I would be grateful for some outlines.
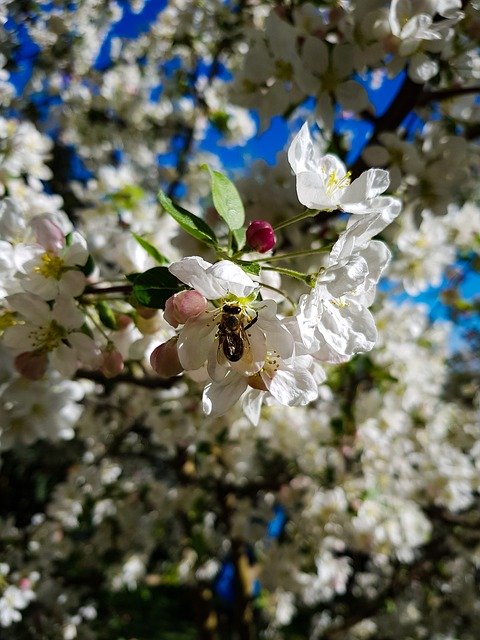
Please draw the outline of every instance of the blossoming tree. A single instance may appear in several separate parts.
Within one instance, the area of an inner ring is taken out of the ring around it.
[[[472,0],[334,0],[322,2],[99,0],[21,2],[6,0],[1,4],[0,321],[0,637],[9,639],[171,638],[228,639],[474,639],[478,637],[479,495],[480,486],[478,320],[479,299],[473,294],[480,264],[479,152],[480,4]]]

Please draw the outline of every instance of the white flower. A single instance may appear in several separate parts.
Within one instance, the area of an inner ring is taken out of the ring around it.
[[[355,251],[366,246],[371,239],[383,231],[399,214],[401,210],[401,202],[396,198],[385,196],[378,196],[370,202],[371,211],[360,217],[352,217],[348,219],[346,230],[341,233],[330,254],[330,260],[338,260],[351,254]]]
[[[337,594],[342,594],[346,591],[348,579],[352,572],[351,559],[345,556],[336,557],[329,551],[324,551],[315,558],[316,573],[307,573],[302,571],[298,571],[296,576],[298,581],[303,588],[302,593],[305,603],[310,606],[319,602],[331,600]]]
[[[344,164],[335,156],[330,154],[322,155],[319,147],[312,138],[306,122],[290,144],[288,152],[288,159],[296,177],[297,194],[300,202],[310,209],[331,210],[339,208],[352,213],[366,213],[372,211],[371,201],[389,187],[389,172],[381,169],[370,169],[364,172],[352,182]]]
[[[20,588],[14,585],[8,585],[5,589],[0,600],[0,626],[4,627],[8,627],[14,622],[20,621],[22,617],[20,610],[25,609],[32,600],[36,597],[34,592],[29,588]]]
[[[59,376],[49,376],[45,380],[37,381],[31,381],[22,377],[14,379],[1,390],[0,397],[0,450],[6,450],[20,443],[29,444],[40,438],[45,438],[51,441],[68,440],[74,437],[74,426],[82,412],[82,407],[78,402],[83,397],[83,389],[79,383],[68,380],[58,380]]]
[[[170,265],[169,271],[183,282],[210,300],[223,298],[231,294],[240,298],[245,298],[251,295],[258,285],[237,265],[232,262],[225,260],[212,264],[197,256],[190,256]]]
[[[10,584],[5,590],[0,600],[0,626],[5,627],[10,626],[13,622],[17,622],[21,620],[21,616],[19,609],[25,608],[24,599],[21,590]]]
[[[7,297],[6,299],[11,308],[23,317],[24,322],[6,329],[4,336],[4,343],[9,347],[15,349],[18,353],[31,352],[38,354],[49,354],[52,366],[69,378],[81,363],[94,367],[98,361],[98,354],[95,343],[92,339],[79,330],[84,322],[84,317],[76,305],[73,299],[60,294],[52,308],[40,297],[30,293],[18,293]]]
[[[0,295],[2,298],[9,293],[13,293],[14,291],[19,289],[18,285],[18,281],[15,280],[15,275],[17,270],[15,264],[15,250],[10,243],[2,240],[0,240]]]
[[[276,351],[267,351],[267,356],[261,369],[255,374],[250,376],[242,375],[232,369],[222,380],[209,383],[205,388],[203,395],[203,410],[208,415],[217,416],[225,414],[239,399],[243,395],[242,402],[243,410],[254,425],[258,424],[261,407],[264,401],[275,402],[285,406],[295,406],[308,404],[318,397],[318,383],[325,377],[324,373],[318,376],[318,367],[315,376],[313,370],[315,366],[313,358],[307,355],[293,355],[289,358],[282,359]]]
[[[372,241],[350,255],[345,255],[334,246],[331,253],[328,266],[319,274],[314,289],[308,294],[301,297],[296,315],[301,338],[308,352],[322,361],[337,362],[346,361],[356,353],[369,351],[373,348],[377,335],[374,319],[367,307],[371,305],[375,296],[376,284],[390,257],[390,253],[385,244],[379,241]]]
[[[229,261],[224,260],[212,265],[201,258],[193,256],[171,265],[168,269],[182,281],[190,286],[213,303],[207,310],[187,320],[181,329],[178,338],[178,354],[181,365],[186,370],[200,369],[207,361],[207,370],[211,380],[221,380],[231,368],[243,375],[253,375],[261,369],[267,357],[267,342],[282,357],[290,357],[293,347],[293,340],[290,334],[277,318],[277,304],[272,300],[255,301],[258,286],[240,267]]]
[[[438,73],[439,67],[438,62],[434,59],[429,57],[424,51],[435,53],[442,50],[449,38],[450,27],[464,15],[460,10],[462,6],[461,0],[441,0],[437,2],[426,3],[422,2],[415,3],[410,0],[392,0],[389,11],[388,20],[392,35],[398,39],[398,57],[394,55],[388,66],[393,73],[400,71],[403,58],[409,57],[408,72],[413,81],[422,83],[428,81]],[[437,18],[437,14],[447,18],[443,20]]]
[[[114,591],[118,591],[124,587],[125,587],[129,590],[133,590],[137,588],[139,582],[145,574],[146,570],[144,559],[138,555],[131,555],[122,566],[117,574],[113,576],[111,584]]]
[[[397,237],[397,242],[399,253],[394,265],[395,269],[392,275],[396,278],[401,278],[405,289],[410,295],[416,295],[430,286],[438,286],[441,282],[446,267],[455,262],[455,247],[448,242],[448,228],[444,225],[439,223],[438,218],[433,216],[429,211],[423,211],[422,216],[422,221],[418,229],[411,215],[402,219],[403,227]]]
[[[359,112],[369,107],[368,95],[364,87],[352,78],[356,65],[356,53],[354,47],[351,43],[337,43],[335,47],[330,47],[321,36],[311,34],[302,38],[301,57],[293,61],[295,81],[306,95],[316,96],[315,116],[322,130],[332,130],[335,114],[334,107],[336,102],[340,104],[342,108]]]
[[[21,283],[25,290],[40,296],[45,300],[54,300],[60,293],[74,297],[79,296],[85,287],[86,277],[78,267],[84,266],[89,256],[85,241],[79,233],[72,233],[72,243],[64,246],[61,250],[46,249],[39,245],[25,245],[16,247],[16,260],[20,265],[20,269],[26,276]]]

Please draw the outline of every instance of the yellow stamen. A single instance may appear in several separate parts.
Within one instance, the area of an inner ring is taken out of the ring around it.
[[[49,325],[45,327],[42,327],[30,333],[31,338],[34,343],[34,350],[42,352],[50,352],[58,346],[66,335],[65,329],[54,321],[51,321]]]
[[[34,270],[42,275],[47,278],[53,278],[59,281],[65,269],[64,261],[58,256],[51,252],[45,252],[41,257],[41,265],[37,266]]]
[[[347,172],[343,177],[339,178],[337,176],[337,172],[333,169],[329,174],[327,180],[326,187],[326,191],[327,195],[331,196],[337,189],[344,189],[350,185],[351,181],[351,172]]]
[[[342,298],[332,298],[331,300],[330,298],[330,303],[340,309],[345,308],[349,306],[349,303]]]
[[[268,390],[263,378],[260,374],[264,373],[268,378],[273,379],[280,366],[280,357],[276,351],[268,352],[265,362],[261,369],[256,373],[248,378],[248,382],[249,386],[255,389],[266,391]]]

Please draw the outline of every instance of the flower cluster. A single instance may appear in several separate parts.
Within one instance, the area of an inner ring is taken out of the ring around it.
[[[4,628],[9,626],[13,623],[18,622],[22,617],[21,611],[25,609],[36,597],[34,588],[40,577],[38,572],[33,572],[27,577],[19,578],[15,575],[9,575],[10,571],[9,565],[5,563],[0,563],[0,626]],[[17,577],[18,584],[10,581],[14,578]]]
[[[164,318],[179,331],[168,343],[160,345],[152,354],[151,363],[156,372],[166,377],[187,371],[197,379],[207,379],[203,397],[204,412],[213,416],[226,414],[241,396],[245,412],[257,424],[262,403],[275,401],[286,406],[304,405],[318,397],[318,384],[326,378],[320,363],[348,361],[354,354],[371,350],[376,342],[375,322],[368,309],[375,297],[376,285],[390,258],[390,253],[385,244],[372,238],[383,230],[400,211],[400,202],[394,198],[379,195],[389,187],[388,171],[369,169],[351,183],[343,164],[333,155],[322,156],[305,123],[292,142],[288,155],[296,178],[299,200],[309,208],[327,211],[338,208],[354,212],[347,226],[331,249],[327,259],[303,279],[311,285],[311,291],[301,296],[297,308],[288,316],[281,316],[276,301],[268,298],[268,289],[260,295],[262,280],[255,282],[239,264],[227,259],[212,264],[198,256],[187,257],[170,265],[169,272],[190,288],[175,294],[166,301]]]
[[[16,368],[32,381],[43,377],[50,359],[54,368],[69,376],[73,375],[80,363],[94,364],[98,356],[95,341],[80,331],[85,319],[75,300],[85,290],[86,278],[82,269],[89,258],[84,239],[77,232],[71,232],[67,235],[53,217],[46,214],[34,216],[30,221],[25,221],[23,242],[15,242],[13,237],[3,241],[7,250],[12,253],[14,268],[8,271],[3,286],[7,291],[13,291],[6,298],[4,344],[16,350]],[[2,218],[5,227],[8,223],[7,213]]]

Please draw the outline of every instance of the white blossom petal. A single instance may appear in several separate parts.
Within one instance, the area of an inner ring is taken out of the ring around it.
[[[37,326],[39,326],[50,321],[52,316],[50,308],[47,303],[43,299],[36,295],[31,293],[17,293],[6,297],[6,300],[11,307],[11,308],[20,313],[28,320]]]
[[[50,359],[53,368],[57,370],[66,377],[72,377],[74,374],[78,366],[78,359],[75,350],[62,343],[55,349],[51,352]]]
[[[304,405],[316,399],[318,395],[318,386],[315,379],[308,369],[311,359],[308,355],[295,358],[294,366],[286,368],[280,368],[270,380],[262,376],[266,383],[268,390],[272,395],[280,404],[290,406]]]
[[[231,369],[221,382],[214,382],[207,384],[203,392],[202,403],[205,414],[215,417],[223,415],[237,402],[247,387],[247,378],[238,374]]]
[[[371,168],[364,172],[355,180],[354,180],[346,190],[342,198],[342,205],[346,206],[350,203],[362,203],[366,200],[369,200],[384,192],[388,187],[390,182],[389,177],[389,172],[382,169]]]
[[[261,409],[266,392],[257,389],[249,388],[244,394],[242,400],[242,410],[255,427],[259,424]]]
[[[68,329],[77,329],[81,327],[85,320],[84,315],[77,306],[73,298],[71,298],[65,295],[59,295],[55,302],[52,312],[52,318],[60,324]]]
[[[193,370],[198,369],[204,364],[208,357],[217,329],[217,325],[214,320],[212,312],[205,312],[187,321],[180,332],[177,346],[179,359],[181,364],[185,370]]]

